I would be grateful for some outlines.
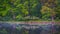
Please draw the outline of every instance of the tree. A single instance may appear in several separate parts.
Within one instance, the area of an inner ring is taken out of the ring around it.
[[[56,11],[56,15],[55,19],[60,19],[60,15],[59,17],[60,13],[60,0],[57,0],[56,3],[57,5],[55,11]]]
[[[46,16],[47,20],[49,18],[51,18],[53,21],[56,13],[55,11],[56,5],[55,1],[56,3],[56,0],[49,0],[45,1],[47,0],[43,1],[45,2],[41,1],[42,5],[42,11],[41,9],[42,15],[43,20]],[[47,17],[48,17],[48,18],[47,19]]]

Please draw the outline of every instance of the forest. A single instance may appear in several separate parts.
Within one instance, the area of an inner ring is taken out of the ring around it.
[[[44,20],[42,21],[49,20],[47,21],[58,20],[56,21],[60,20],[60,0],[0,0],[0,21],[22,21],[35,20]]]
[[[60,0],[0,0],[0,34],[60,34]],[[38,22],[41,21],[43,22]],[[59,22],[54,22],[57,21]],[[6,23],[6,21],[7,21],[7,22]],[[12,21],[13,21],[13,22],[12,23]],[[18,22],[17,23],[17,21],[18,21]],[[20,22],[19,23],[19,21],[20,21]],[[24,22],[21,22],[22,21]],[[37,21],[37,22],[36,23],[36,21]],[[46,21],[48,22],[45,22]]]

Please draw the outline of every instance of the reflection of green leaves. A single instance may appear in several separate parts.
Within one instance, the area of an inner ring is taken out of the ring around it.
[[[4,29],[1,31],[0,32],[2,34],[8,34],[8,32]]]
[[[17,30],[21,30],[21,27],[16,27]]]

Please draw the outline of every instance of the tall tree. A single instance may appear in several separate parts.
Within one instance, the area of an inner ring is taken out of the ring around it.
[[[43,1],[41,0],[42,6],[42,11],[41,9],[42,15],[43,20],[44,18],[49,19],[47,18],[52,18],[53,21],[55,15],[55,11],[56,3],[55,4],[56,0],[45,0]]]

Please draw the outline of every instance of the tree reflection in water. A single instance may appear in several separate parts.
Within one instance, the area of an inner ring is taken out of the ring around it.
[[[52,34],[52,33],[56,34],[60,34],[60,25],[55,25],[57,24],[53,25],[51,24],[45,25],[34,25],[22,24],[12,24],[4,23],[0,23],[0,34]],[[52,27],[53,27],[53,28],[52,29]],[[54,30],[54,31],[53,32],[53,30]]]

